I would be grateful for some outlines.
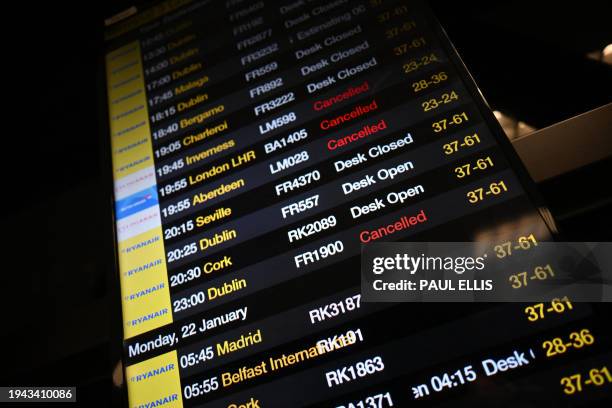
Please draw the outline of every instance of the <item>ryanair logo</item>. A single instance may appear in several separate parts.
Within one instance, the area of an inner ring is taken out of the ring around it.
[[[135,268],[133,268],[129,270],[124,273],[125,276],[132,276],[138,273],[145,271],[154,267],[162,264],[162,259],[157,259],[157,260],[141,265]]]
[[[160,237],[157,235],[152,238],[145,240],[128,247],[121,250],[122,253],[129,253],[142,248],[146,247],[159,241],[160,241]]]
[[[167,364],[167,365],[154,369],[147,371],[143,373],[135,375],[129,378],[131,382],[139,382],[165,373],[171,371],[175,369],[175,365],[172,363]]]
[[[168,308],[164,308],[160,310],[131,320],[127,321],[127,325],[132,327],[137,326],[150,320],[156,319],[160,317],[164,316],[168,314]]]

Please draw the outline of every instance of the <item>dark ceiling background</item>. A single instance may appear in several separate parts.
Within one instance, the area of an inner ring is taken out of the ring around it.
[[[106,194],[107,175],[101,170],[101,126],[99,88],[101,84],[101,21],[133,3],[115,0],[74,5],[65,3],[14,4],[4,13],[10,24],[3,27],[3,71],[2,184],[2,210],[0,217],[5,245],[1,291],[2,329],[0,336],[8,351],[0,377],[0,384],[78,384],[82,406],[109,405],[110,374],[113,364],[109,355],[110,295],[109,278],[113,272],[109,251],[111,227],[110,199]],[[612,75],[610,67],[585,58],[586,53],[601,49],[612,41],[609,2],[590,0],[565,2],[507,1],[433,1],[434,9],[492,107],[508,113],[539,129],[611,101]],[[600,208],[584,218],[567,220],[570,231],[582,237],[604,233],[596,228],[604,213]],[[578,183],[602,176],[600,166],[575,176]],[[543,187],[554,201],[561,184]],[[560,211],[574,210],[559,205]]]

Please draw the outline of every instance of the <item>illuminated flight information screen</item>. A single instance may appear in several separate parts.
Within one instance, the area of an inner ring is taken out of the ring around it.
[[[548,240],[551,235],[530,193],[532,186],[447,38],[424,2],[379,0],[183,1],[159,3],[108,27],[105,67],[116,225],[116,248],[121,299],[125,385],[129,407],[341,407],[345,408],[508,404],[542,406],[602,403],[608,396],[612,370],[609,329],[596,304],[576,303],[568,298],[532,305],[513,303],[370,303],[362,301],[360,283],[360,250],[373,243],[387,241],[489,241],[524,244]]]

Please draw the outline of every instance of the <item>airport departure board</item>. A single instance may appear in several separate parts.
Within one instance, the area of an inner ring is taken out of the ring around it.
[[[125,383],[129,407],[331,407],[346,408],[428,406],[565,406],[601,403],[608,397],[612,369],[609,329],[594,304],[577,303],[567,298],[549,304],[485,303],[363,303],[360,290],[360,250],[365,246],[384,241],[460,241],[539,242],[552,237],[530,192],[532,187],[460,60],[425,3],[418,1],[377,0],[181,1],[158,3],[108,27],[105,66],[116,225],[116,249],[121,299]]]

